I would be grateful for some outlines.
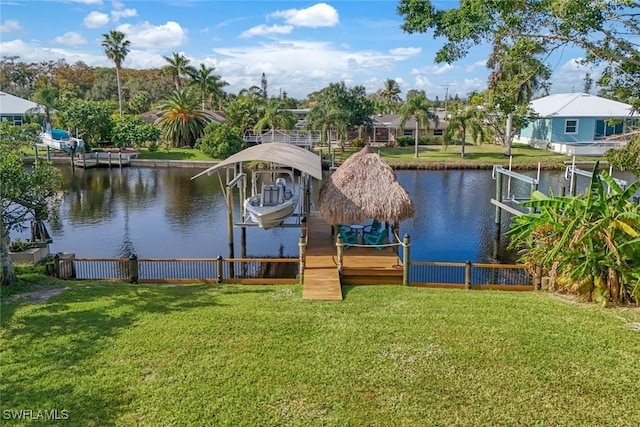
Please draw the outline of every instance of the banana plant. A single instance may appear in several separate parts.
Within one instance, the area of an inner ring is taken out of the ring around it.
[[[547,270],[554,285],[562,285],[565,280],[570,280],[568,287],[580,293],[587,293],[601,303],[640,300],[640,208],[629,199],[640,189],[640,180],[623,189],[606,171],[601,171],[596,163],[587,194],[572,197],[562,197],[548,196],[536,191],[531,200],[523,203],[522,207],[533,208],[533,213],[516,216],[507,234],[511,239],[510,247],[521,249],[521,261],[533,266],[538,265]]]

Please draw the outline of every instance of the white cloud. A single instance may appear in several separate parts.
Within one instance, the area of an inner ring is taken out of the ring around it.
[[[116,22],[123,18],[127,18],[137,16],[137,9],[126,8],[124,9],[116,9],[111,11],[111,16],[114,22]]]
[[[137,48],[146,48],[159,50],[176,48],[186,43],[187,39],[186,31],[177,23],[169,20],[166,24],[154,26],[147,21],[138,24],[125,24],[119,25],[116,29],[124,33],[133,46]]]
[[[482,68],[486,67],[487,60],[482,60],[474,63],[465,67],[465,71],[469,73],[473,72],[478,68]]]
[[[70,0],[75,3],[79,3],[89,5],[100,5],[102,4],[102,0]]]
[[[441,66],[434,65],[432,66],[428,66],[420,68],[414,68],[411,70],[411,74],[418,75],[424,74],[431,75],[437,75],[444,74],[454,69],[454,66],[450,64],[445,64]]]
[[[399,59],[388,54],[370,51],[356,51],[346,50],[326,42],[289,41],[287,42],[261,43],[257,46],[213,49],[217,56],[215,64],[216,70],[231,85],[226,89],[230,92],[236,92],[242,88],[260,84],[260,75],[265,72],[269,81],[269,86],[275,94],[279,88],[288,91],[290,97],[304,98],[308,93],[322,89],[332,82],[343,81],[349,85],[351,81],[361,85],[360,74],[365,74],[369,77],[381,70],[389,70]]]
[[[97,28],[101,27],[105,25],[109,22],[109,15],[96,11],[92,11],[85,17],[83,21],[83,25],[89,28]]]
[[[262,24],[245,31],[239,36],[243,38],[248,38],[256,36],[264,36],[274,34],[289,34],[293,31],[294,27],[290,25],[282,25],[284,26],[277,25],[269,26]]]
[[[389,53],[395,56],[408,57],[416,56],[422,52],[422,48],[420,47],[415,48],[413,47],[404,48],[399,48],[391,49],[390,48]]]
[[[7,20],[0,24],[0,33],[6,33],[10,32],[19,31],[23,29],[22,25],[16,20]]]
[[[60,36],[59,36],[52,40],[53,43],[69,45],[79,45],[86,44],[87,40],[80,34],[76,32],[68,32]]]
[[[321,27],[331,27],[335,26],[339,23],[339,19],[337,10],[331,6],[325,3],[319,3],[304,9],[289,9],[281,11],[277,11],[269,15],[270,17],[279,18],[283,18],[287,24],[293,25],[297,27],[310,27],[314,28]]]
[[[26,62],[38,62],[53,58],[58,59],[64,59],[69,63],[74,63],[78,61],[82,61],[91,66],[109,66],[109,61],[105,55],[93,55],[80,52],[75,52],[63,49],[49,48],[44,48],[34,44],[25,42],[19,39],[0,43],[0,51],[7,56],[20,56],[20,60]]]

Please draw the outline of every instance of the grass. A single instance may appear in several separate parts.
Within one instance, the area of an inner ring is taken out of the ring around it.
[[[172,148],[168,151],[161,148],[156,151],[150,151],[146,148],[142,148],[138,150],[140,159],[169,160],[207,161],[216,161],[199,150],[191,148]]]
[[[509,163],[509,158],[504,156],[504,147],[494,144],[487,144],[475,145],[467,144],[465,150],[465,157],[461,158],[461,145],[453,145],[446,147],[435,145],[419,146],[419,158],[414,157],[414,146],[398,147],[376,147],[375,151],[381,155],[392,167],[399,169],[441,169],[466,168],[481,169],[490,168],[497,163],[506,167]],[[572,157],[556,153],[538,149],[522,144],[514,144],[512,148],[513,162],[514,168],[529,169],[535,169],[540,161],[542,169],[563,169],[565,161],[570,161]],[[139,153],[139,159],[199,161],[218,161],[193,148],[172,148],[168,151],[161,148],[156,151],[150,151],[146,148],[140,148]],[[339,149],[335,150],[335,161],[341,163],[354,153],[361,149],[347,146],[343,152]],[[592,162],[602,158],[594,157],[578,157],[577,160]],[[322,153],[326,159],[330,159],[327,147],[322,147]],[[33,149],[25,149],[25,155],[30,156],[35,155]]]
[[[419,157],[415,158],[415,146],[395,147],[382,147],[373,149],[378,153],[391,165],[396,168],[434,169],[445,168],[490,168],[496,164],[508,166],[509,158],[504,155],[504,146],[493,144],[472,145],[468,143],[465,147],[465,158],[461,157],[461,145],[451,145],[447,147],[436,145],[419,146]],[[514,167],[531,169],[537,167],[540,161],[542,169],[564,169],[564,162],[571,161],[571,157],[566,155],[539,149],[523,144],[513,144],[512,150],[513,162]],[[343,153],[336,149],[336,160],[340,162],[359,149],[349,148]],[[593,162],[598,158],[592,157],[580,157],[576,159]]]
[[[68,410],[66,425],[88,426],[109,425],[300,425],[342,426],[347,425],[568,425],[635,426],[640,418],[640,345],[640,313],[636,310],[570,304],[543,293],[512,293],[492,291],[435,290],[394,286],[346,287],[343,302],[313,302],[301,300],[301,286],[237,286],[231,285],[145,286],[96,282],[59,282],[71,288],[40,305],[23,301],[2,304],[0,346],[2,380],[0,384],[2,410]]]

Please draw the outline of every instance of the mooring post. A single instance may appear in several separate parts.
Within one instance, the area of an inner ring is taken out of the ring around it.
[[[493,247],[493,259],[498,257],[500,237],[501,233],[501,210],[500,206],[496,205],[495,210],[495,225]],[[498,171],[496,171],[496,200],[501,204],[503,200],[502,198],[503,188],[503,175]]]
[[[471,289],[471,271],[472,265],[471,261],[467,260],[465,266],[465,288],[467,289]]]
[[[234,244],[233,221],[233,197],[231,189],[227,186],[226,193],[227,203],[228,213],[227,211],[228,219],[228,231],[229,253],[229,258],[235,258],[234,253]],[[230,279],[235,277],[235,267],[233,262],[231,262],[229,268]]]
[[[46,147],[47,155],[47,161],[50,162],[51,160],[51,154],[50,147],[48,146]]]
[[[128,263],[129,265],[130,283],[137,284],[138,282],[138,273],[139,269],[138,268],[138,259],[135,253],[130,255]]]
[[[344,243],[342,238],[340,234],[339,233],[336,237],[337,257],[337,268],[339,273],[341,274],[342,272],[343,261]]]
[[[59,253],[56,253],[54,256],[54,277],[59,278],[60,278],[60,257]]]
[[[302,286],[303,282],[303,278],[305,266],[305,251],[306,247],[305,238],[304,234],[301,234],[299,238],[299,271],[300,283]]]
[[[223,277],[223,258],[220,254],[216,259],[216,265],[217,283],[222,283]]]
[[[530,199],[531,199],[535,191],[537,191],[537,184],[533,183],[531,185],[531,195]],[[531,214],[535,213],[535,209],[534,207],[530,207],[529,209],[529,213]]]
[[[560,186],[559,189],[559,195],[560,197],[564,197],[566,193],[566,187],[564,186]]]
[[[402,282],[404,286],[410,285],[409,284],[410,275],[409,277],[410,268],[410,238],[409,234],[405,234],[403,240],[403,282]]]

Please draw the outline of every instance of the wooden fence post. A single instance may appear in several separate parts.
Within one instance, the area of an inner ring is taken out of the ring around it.
[[[540,265],[536,265],[535,268],[534,284],[534,288],[535,290],[539,290],[541,289],[542,277],[542,268]]]
[[[60,256],[57,252],[54,256],[54,277],[59,278],[60,278]]]
[[[405,286],[409,285],[410,274],[410,238],[409,234],[405,234],[403,241],[403,282],[402,282]]]
[[[342,272],[343,261],[344,243],[339,233],[336,237],[337,257],[337,268],[339,273],[341,274]]]
[[[299,271],[300,283],[302,286],[303,282],[303,278],[305,266],[305,251],[306,247],[305,238],[304,234],[301,234],[299,240]]]
[[[216,270],[217,276],[217,283],[222,283],[223,277],[223,258],[220,254],[216,259],[217,261],[216,266],[217,264],[217,272]]]
[[[465,288],[467,289],[471,289],[471,273],[472,263],[468,260],[467,259],[465,266]]]
[[[129,267],[130,283],[138,284],[138,259],[136,255],[135,254],[131,254],[128,261]]]

